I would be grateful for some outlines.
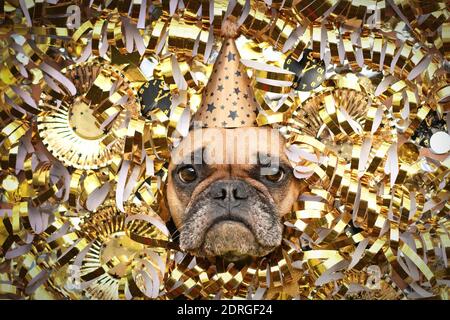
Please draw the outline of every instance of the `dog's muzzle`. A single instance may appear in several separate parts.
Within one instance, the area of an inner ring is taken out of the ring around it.
[[[203,256],[233,254],[237,256],[242,255],[251,255],[260,256],[280,244],[282,228],[274,204],[255,188],[243,180],[236,179],[220,180],[213,183],[198,196],[187,210],[185,225],[180,234],[180,246],[185,249]]]

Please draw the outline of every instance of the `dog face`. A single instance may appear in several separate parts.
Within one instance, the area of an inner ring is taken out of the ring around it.
[[[201,257],[221,256],[231,261],[242,259],[249,256],[264,256],[281,244],[283,228],[281,217],[290,211],[299,194],[299,181],[292,175],[292,170],[284,151],[284,140],[278,132],[267,128],[249,128],[223,129],[214,128],[193,130],[178,146],[170,164],[167,189],[167,200],[171,216],[178,230],[181,249]],[[198,143],[198,130],[202,130],[201,144]]]

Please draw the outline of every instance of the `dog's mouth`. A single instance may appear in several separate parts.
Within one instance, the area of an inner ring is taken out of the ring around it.
[[[254,256],[263,256],[275,248],[264,246],[259,242],[255,231],[250,223],[243,218],[231,215],[226,215],[215,218],[205,230],[201,244],[198,248],[191,252],[198,256],[220,256],[229,261],[242,261]]]
[[[205,235],[216,225],[222,223],[227,223],[225,222],[240,224],[247,228],[250,231],[254,234],[254,233],[253,229],[250,223],[244,219],[238,216],[230,215],[231,214],[227,215],[220,216],[212,220],[209,226],[207,227],[205,231]],[[204,238],[203,241],[205,240]]]
[[[259,245],[256,237],[248,223],[239,218],[221,218],[216,221],[206,230],[202,244],[200,248],[200,252],[203,251],[205,256],[220,256],[229,261],[233,261],[233,262],[247,259],[250,255],[247,248],[243,248],[241,244],[237,242],[240,239],[245,240],[247,246],[257,247]]]

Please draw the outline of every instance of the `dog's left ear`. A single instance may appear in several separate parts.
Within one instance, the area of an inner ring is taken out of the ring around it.
[[[162,198],[160,202],[159,200],[159,215],[163,221],[167,223],[170,219],[171,217],[168,204],[167,201],[168,201],[166,196],[167,194],[167,183],[165,183],[162,192]]]

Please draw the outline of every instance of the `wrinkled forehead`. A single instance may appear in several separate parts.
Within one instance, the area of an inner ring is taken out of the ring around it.
[[[225,129],[221,128],[200,128],[192,130],[189,133],[174,150],[172,154],[172,162],[181,163],[189,161],[193,161],[211,164],[254,164],[266,157],[274,159],[277,158],[281,159],[286,158],[284,151],[285,147],[285,143],[284,139],[276,129],[265,127],[250,127],[246,128]]]

